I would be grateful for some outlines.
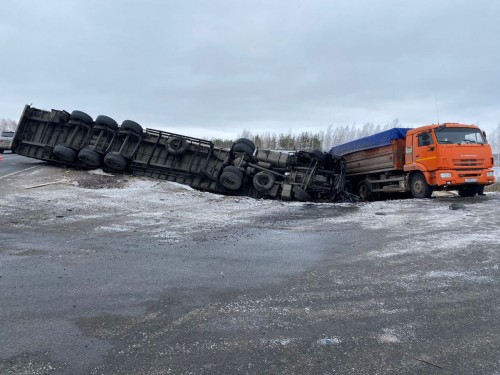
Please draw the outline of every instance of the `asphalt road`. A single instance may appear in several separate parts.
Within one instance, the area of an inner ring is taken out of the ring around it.
[[[23,173],[35,168],[43,162],[30,158],[6,152],[2,154],[2,160],[0,160],[0,180],[14,176],[19,173]]]
[[[221,196],[188,190],[173,184],[121,176],[103,176],[45,165],[0,180],[0,374],[418,374],[500,374],[500,193],[468,199],[454,197],[350,204],[289,204]],[[26,186],[53,181],[66,182],[30,190]]]

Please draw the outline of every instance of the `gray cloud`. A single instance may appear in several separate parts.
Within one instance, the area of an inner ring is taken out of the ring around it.
[[[499,96],[499,49],[494,45],[500,30],[497,20],[500,4],[495,1],[424,1],[414,2],[390,1],[181,1],[6,1],[0,2],[0,117],[18,118],[25,102],[44,108],[81,109],[92,115],[107,114],[119,120],[130,118],[149,126],[197,136],[223,135],[234,136],[244,129],[282,131],[326,128],[329,124],[338,125],[371,121],[384,124],[397,117],[404,125],[413,126],[439,121],[475,122],[490,130],[500,121]]]

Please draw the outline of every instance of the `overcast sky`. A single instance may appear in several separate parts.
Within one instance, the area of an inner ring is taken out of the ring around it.
[[[44,109],[82,110],[94,117],[103,113],[118,120],[131,119],[145,126],[198,137],[234,137],[245,129],[255,132],[318,131],[333,126],[371,122],[383,125],[398,118],[402,125],[410,127],[439,122],[475,123],[487,130],[493,130],[500,121],[500,0],[451,1],[325,0],[240,1],[236,0],[164,1],[89,0],[39,1],[1,0],[0,5],[0,118],[18,119],[25,103]]]

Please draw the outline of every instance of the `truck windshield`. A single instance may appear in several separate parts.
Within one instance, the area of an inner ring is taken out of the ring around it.
[[[452,128],[444,127],[439,129],[435,129],[435,133],[438,143],[443,144],[484,144],[485,140],[479,129],[469,128]]]

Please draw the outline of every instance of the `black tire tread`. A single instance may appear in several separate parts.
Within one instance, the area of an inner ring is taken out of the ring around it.
[[[56,145],[53,150],[53,154],[55,158],[61,161],[71,163],[75,161],[77,157],[77,153],[72,149],[66,146],[60,145]]]
[[[269,172],[265,171],[261,171],[257,173],[256,173],[253,178],[253,184],[256,190],[261,192],[265,192],[269,190],[273,187],[275,180],[275,178],[273,174]]]
[[[141,125],[134,121],[130,120],[124,120],[121,125],[120,130],[133,132],[134,133],[140,136],[142,136],[143,132],[143,128]]]
[[[166,143],[166,147],[168,152],[175,155],[179,155],[184,153],[188,149],[189,145],[189,144],[186,139],[185,139],[181,137],[169,137]]]
[[[311,196],[303,189],[299,186],[296,185],[292,187],[292,190],[296,199],[297,200],[301,202],[306,202],[311,200]]]
[[[86,148],[80,151],[78,155],[78,159],[82,162],[88,166],[95,168],[99,167],[102,163],[103,159],[101,155],[94,150],[93,150]]]
[[[242,185],[244,176],[242,170],[234,166],[226,166],[221,174],[219,181],[221,185],[230,190],[234,191],[240,189]]]
[[[125,170],[128,164],[128,161],[124,156],[117,152],[110,152],[105,155],[104,159],[104,163],[109,167],[117,171],[121,171]]]
[[[101,125],[106,127],[112,130],[116,130],[118,128],[118,124],[113,118],[103,115],[98,115],[95,121],[96,126],[97,125]]]
[[[429,198],[431,197],[432,193],[432,189],[428,184],[426,180],[424,175],[420,172],[417,172],[412,176],[410,186],[411,192],[413,197],[418,199]],[[415,184],[419,182],[423,185],[423,190],[419,192],[416,188]]]
[[[75,110],[71,113],[70,118],[70,120],[79,121],[84,123],[88,125],[92,125],[93,121],[92,117],[83,111]]]

